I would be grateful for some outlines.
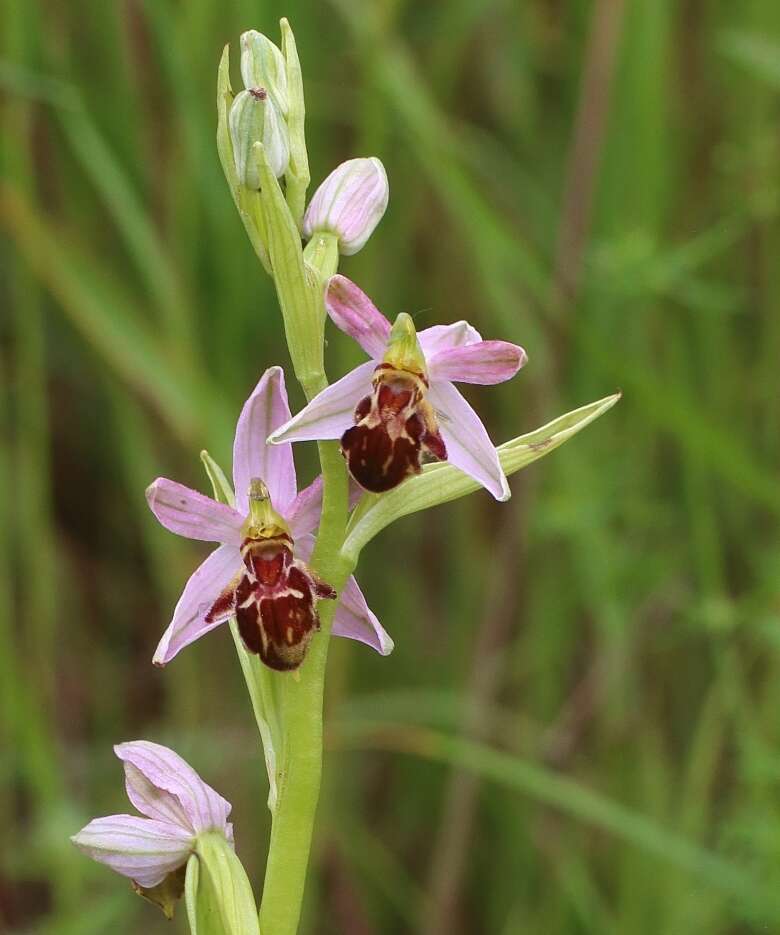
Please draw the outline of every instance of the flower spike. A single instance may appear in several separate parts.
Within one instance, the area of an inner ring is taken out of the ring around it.
[[[379,493],[392,489],[408,477],[419,474],[426,460],[447,460],[475,479],[501,501],[511,494],[497,454],[482,421],[452,383],[494,384],[510,379],[527,361],[523,348],[504,341],[486,341],[466,322],[431,327],[416,335],[411,316],[400,314],[393,327],[356,284],[340,274],[329,279],[324,301],[330,317],[340,329],[355,339],[372,359],[320,393],[304,409],[269,437],[271,444],[317,439],[339,439],[353,478],[368,491]]]

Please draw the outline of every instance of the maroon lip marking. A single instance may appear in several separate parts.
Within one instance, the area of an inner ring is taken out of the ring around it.
[[[237,577],[216,600],[206,616],[207,623],[215,623],[235,614],[241,636],[248,650],[259,655],[264,663],[274,669],[283,671],[296,669],[302,663],[313,634],[320,628],[315,600],[336,598],[335,590],[315,576],[303,562],[294,558],[292,548],[293,542],[286,534],[266,539],[248,538],[242,543],[241,550],[244,567]]]
[[[371,492],[380,493],[394,488],[409,476],[420,473],[423,459],[446,460],[447,452],[432,409],[425,397],[427,382],[421,374],[398,370],[383,362],[374,372],[372,393],[360,400],[355,410],[355,424],[344,433],[341,439],[341,448],[351,474],[362,487]]]

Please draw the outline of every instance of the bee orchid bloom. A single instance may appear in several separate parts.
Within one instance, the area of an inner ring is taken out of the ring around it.
[[[282,369],[275,366],[266,371],[244,406],[236,428],[233,456],[235,507],[225,505],[173,481],[159,477],[147,490],[147,501],[156,518],[168,530],[188,538],[221,543],[190,577],[152,660],[161,667],[170,661],[179,651],[235,614],[244,644],[274,670],[297,669],[319,624],[315,601],[336,598],[336,593],[307,567],[321,513],[322,486],[320,477],[299,493],[291,445],[268,446],[266,436],[291,418]],[[394,645],[368,606],[353,576],[343,588],[334,618],[333,633],[364,642],[386,656]]]
[[[409,476],[420,472],[423,459],[448,460],[491,492],[499,500],[509,499],[510,491],[496,451],[480,418],[452,383],[496,384],[511,379],[528,358],[522,347],[503,341],[483,341],[478,332],[465,321],[429,327],[417,335],[410,317],[402,313],[393,326],[354,283],[340,274],[329,279],[324,300],[330,317],[341,330],[355,339],[371,358],[316,396],[303,410],[269,437],[272,445],[305,440],[339,439],[352,476],[363,488],[376,493],[392,489]]]
[[[124,765],[127,795],[133,805],[144,817],[121,814],[94,819],[70,839],[78,849],[88,856],[130,879],[142,890],[154,888],[183,867],[195,849],[197,837],[206,832],[220,832],[232,847],[233,841],[232,824],[227,821],[232,806],[212,788],[175,752],[163,746],[145,740],[118,744],[113,750]]]

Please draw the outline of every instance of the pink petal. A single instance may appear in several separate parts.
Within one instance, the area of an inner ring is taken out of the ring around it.
[[[154,820],[127,815],[116,815],[95,819],[70,839],[86,855],[147,888],[155,886],[163,881],[167,875],[183,865],[192,851],[193,837],[191,833],[170,822]]]
[[[431,384],[428,397],[439,416],[439,427],[447,449],[448,461],[476,480],[490,491],[497,500],[508,500],[511,494],[495,448],[492,443],[483,424],[476,413],[452,383],[444,381]]]
[[[148,818],[164,820],[175,823],[185,830],[196,833],[212,829],[227,833],[227,819],[232,806],[202,779],[178,754],[164,746],[146,741],[136,741],[116,745],[113,750],[125,766],[127,794],[133,805]]]
[[[317,189],[305,214],[302,227],[303,236],[309,240],[317,230],[330,230],[338,235],[340,254],[353,255],[361,249],[383,216],[388,203],[389,191],[387,176],[381,161],[375,157],[351,159],[338,166]]]
[[[371,379],[376,363],[372,360],[358,366],[344,377],[321,392],[300,412],[288,422],[270,435],[269,441],[274,445],[306,440],[338,439],[354,422],[354,410],[358,402],[371,392]]]
[[[315,536],[310,533],[301,535],[295,542],[294,551],[295,557],[306,563],[310,561],[316,541]]]
[[[339,601],[335,613],[332,631],[334,635],[353,639],[369,645],[382,655],[388,655],[395,647],[392,639],[369,608],[354,576],[350,576],[339,596]],[[315,536],[308,534],[295,542],[295,556],[305,562],[309,562],[315,543]]]
[[[313,482],[301,491],[288,509],[285,518],[290,526],[291,532],[294,540],[315,530],[319,524],[322,506],[323,481],[320,475]]]
[[[336,274],[328,282],[325,294],[325,304],[331,318],[338,328],[356,340],[367,354],[375,360],[381,360],[386,350],[391,328],[390,323],[374,305],[366,294],[354,283],[345,276]]]
[[[290,525],[293,538],[297,541],[300,537],[315,532],[319,525],[322,507],[323,484],[322,477],[318,476],[314,481],[298,494],[296,499],[288,510],[285,518]],[[365,492],[350,476],[349,481],[349,500],[348,509],[352,510]]]
[[[160,523],[168,530],[186,538],[239,545],[241,540],[240,531],[244,518],[235,510],[176,482],[163,478],[158,478],[146,489],[146,497],[150,508]]]
[[[333,630],[334,635],[353,639],[367,644],[384,656],[388,655],[394,648],[393,640],[381,625],[378,619],[369,608],[362,592],[353,576],[351,576],[342,590],[339,599],[339,603],[335,612]]]
[[[240,551],[233,545],[222,545],[209,555],[189,579],[175,608],[172,621],[161,639],[153,658],[154,664],[160,666],[167,664],[179,651],[223,622],[206,623],[205,617],[216,599],[232,580],[241,567]]]
[[[237,424],[233,455],[233,468],[236,508],[242,515],[248,514],[248,491],[251,478],[259,478],[264,481],[270,493],[273,507],[283,515],[296,496],[297,488],[292,449],[290,445],[269,446],[266,441],[271,432],[288,421],[290,416],[282,367],[271,367],[265,372],[244,406]]]
[[[427,360],[431,381],[444,380],[481,384],[496,384],[511,379],[527,361],[527,356],[523,348],[505,341],[484,341],[473,344],[442,350]]]
[[[467,322],[463,320],[447,325],[436,325],[419,332],[418,337],[421,347],[428,360],[441,351],[455,347],[460,347],[480,342],[482,340],[481,335]]]

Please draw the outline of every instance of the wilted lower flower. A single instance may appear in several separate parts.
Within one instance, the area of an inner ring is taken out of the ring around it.
[[[377,157],[351,159],[338,166],[317,189],[305,213],[303,224],[303,235],[308,240],[318,231],[330,231],[338,236],[340,254],[353,255],[361,249],[383,216],[388,205],[389,189],[385,168]]]
[[[320,477],[298,494],[292,445],[267,446],[266,437],[290,418],[282,368],[272,367],[265,373],[244,406],[237,425],[234,444],[233,469],[236,505],[232,508],[165,478],[159,478],[147,489],[147,500],[155,516],[168,530],[188,538],[222,543],[190,577],[153,658],[159,666],[169,662],[180,650],[235,614],[245,646],[275,670],[295,669],[301,663],[312,635],[319,626],[315,600],[337,596],[327,583],[320,581],[305,564],[311,553],[321,511],[322,486]],[[333,633],[367,643],[385,656],[393,649],[392,641],[369,608],[353,576],[343,588],[334,618]]]
[[[116,745],[113,750],[124,765],[127,795],[133,805],[144,817],[122,814],[94,819],[70,839],[88,856],[132,880],[141,891],[154,890],[170,879],[178,883],[178,873],[195,850],[199,835],[214,832],[221,834],[232,847],[233,841],[232,825],[227,821],[232,806],[212,788],[175,752],[161,745],[144,740]]]
[[[423,458],[446,459],[483,485],[499,500],[506,500],[511,494],[495,448],[480,418],[451,382],[494,384],[509,380],[526,361],[525,350],[505,341],[484,341],[466,321],[431,327],[417,335],[411,317],[401,314],[393,327],[359,288],[343,275],[330,278],[324,301],[334,324],[354,338],[372,358],[320,393],[298,414],[269,437],[272,444],[306,440],[340,438],[350,471],[359,484],[374,493],[389,490],[420,470]]]
[[[242,184],[254,190],[260,189],[260,180],[253,148],[256,143],[262,143],[271,169],[278,178],[284,174],[289,162],[289,145],[287,129],[273,101],[263,87],[254,87],[238,92],[232,104],[228,118],[237,175]]]

